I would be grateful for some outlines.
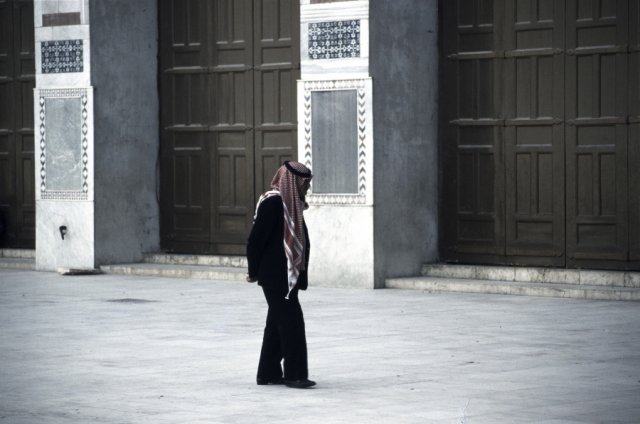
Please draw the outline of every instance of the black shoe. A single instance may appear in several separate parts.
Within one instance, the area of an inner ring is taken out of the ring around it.
[[[284,384],[284,380],[281,378],[276,379],[272,380],[260,378],[257,378],[257,385],[277,385]]]
[[[294,388],[302,389],[311,387],[317,384],[313,381],[306,379],[302,379],[304,380],[284,380],[284,383],[287,387]]]

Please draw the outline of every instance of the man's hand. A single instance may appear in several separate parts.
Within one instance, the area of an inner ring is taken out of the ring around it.
[[[254,283],[258,281],[257,278],[253,277],[250,277],[249,274],[246,274],[246,281],[250,283]]]

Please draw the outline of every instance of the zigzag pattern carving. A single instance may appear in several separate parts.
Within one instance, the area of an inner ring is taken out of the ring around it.
[[[344,80],[326,80],[304,81],[304,91],[315,91],[337,89],[364,89],[366,80],[360,79],[346,79]]]
[[[311,136],[311,92],[307,90],[304,93],[304,137],[305,141],[304,152],[304,163],[308,168],[312,168],[311,165],[312,159]]]
[[[358,163],[359,185],[359,192],[362,196],[366,194],[366,138],[366,111],[365,90],[361,87],[358,91],[358,114],[357,112],[358,120]]]
[[[312,169],[312,145],[313,141],[312,128],[312,112],[311,93],[315,91],[336,90],[357,90],[357,106],[358,180],[358,194],[313,194],[313,183],[307,200],[312,204],[366,204],[367,182],[367,113],[366,80],[358,79],[334,80],[304,81],[303,86],[304,146],[304,164]]]
[[[40,159],[40,191],[41,199],[56,200],[88,200],[89,183],[88,179],[89,175],[88,164],[89,160],[88,151],[89,146],[88,139],[89,128],[88,123],[88,96],[87,89],[75,88],[69,88],[65,89],[44,89],[40,90],[39,101],[39,116],[40,148],[41,152]],[[77,98],[80,97],[82,106],[81,115],[82,124],[81,129],[82,167],[82,191],[69,191],[47,190],[46,185],[47,178],[46,157],[47,150],[46,139],[46,98]]]

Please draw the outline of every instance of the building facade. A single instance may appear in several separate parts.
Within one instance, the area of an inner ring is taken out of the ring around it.
[[[306,214],[313,246],[312,271],[321,285],[383,288],[385,278],[418,275],[422,263],[449,262],[619,269],[640,268],[639,30],[640,10],[634,0],[454,0],[346,0],[109,0],[0,0],[0,104],[0,209],[5,225],[2,246],[36,248],[36,267],[42,270],[69,268],[91,269],[106,264],[140,261],[143,253],[160,251],[212,255],[242,255],[258,195],[267,188],[274,171],[286,159],[296,159],[312,168],[315,175],[308,199],[311,206]]]

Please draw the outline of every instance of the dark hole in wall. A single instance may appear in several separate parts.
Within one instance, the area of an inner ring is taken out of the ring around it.
[[[65,13],[43,14],[42,17],[42,23],[44,27],[55,26],[80,25],[81,21],[79,12],[74,12],[70,13]]]

